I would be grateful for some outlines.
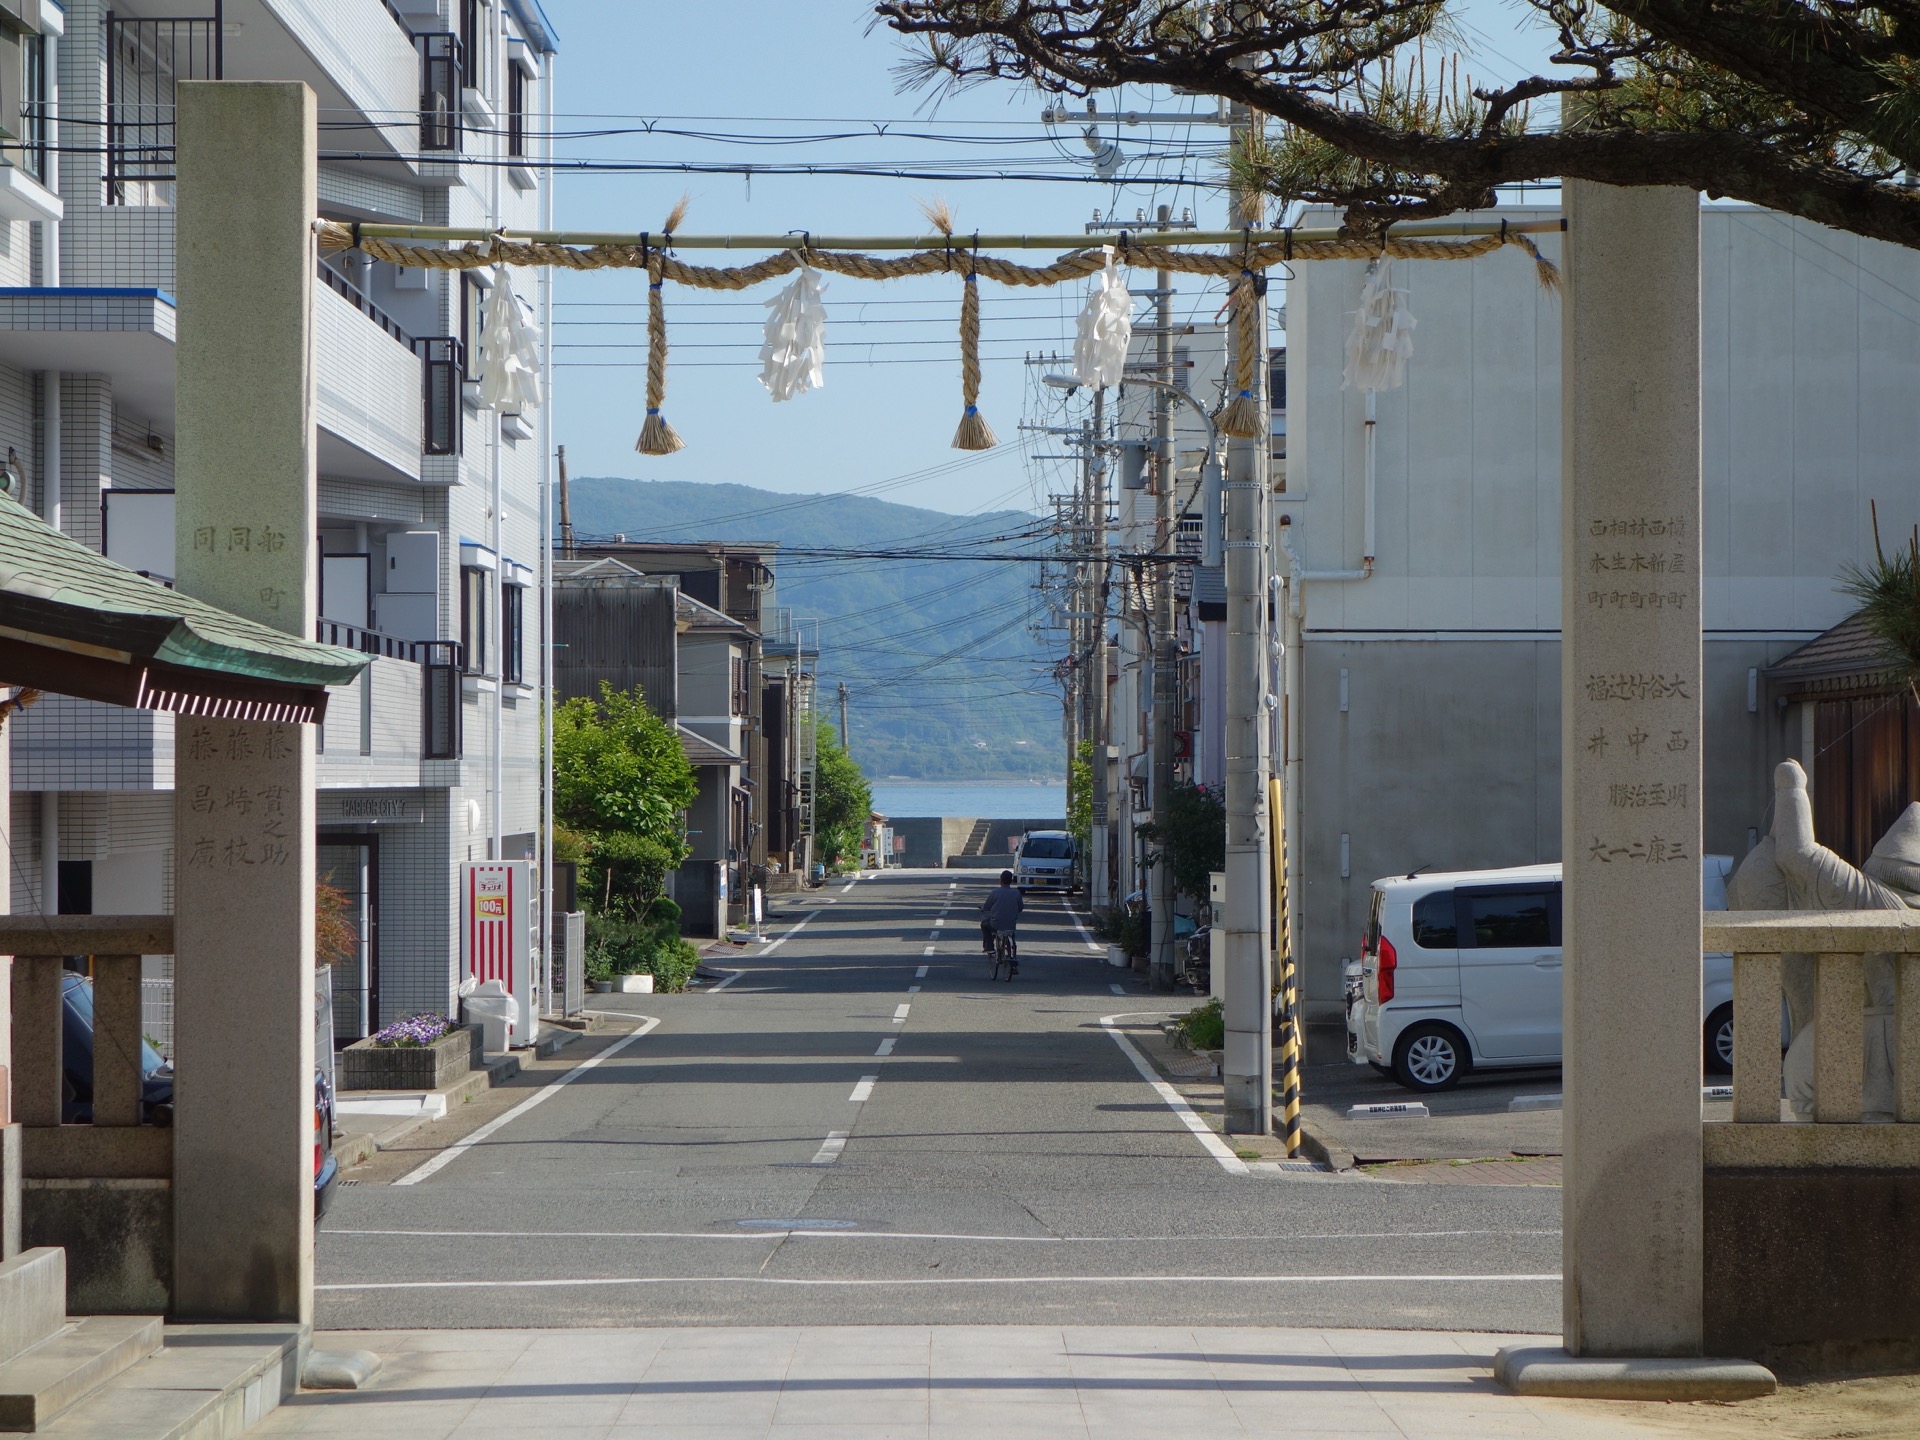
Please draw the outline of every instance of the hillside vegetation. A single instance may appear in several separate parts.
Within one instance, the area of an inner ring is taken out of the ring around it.
[[[821,622],[820,713],[837,724],[837,685],[849,686],[850,751],[870,778],[902,777],[940,781],[1061,776],[1060,702],[1047,672],[1050,658],[1030,633],[1036,566],[983,560],[887,559],[840,560],[790,556],[776,562],[777,605]],[[977,548],[994,537],[1015,536],[1001,547],[1010,552],[1036,549],[1036,516],[1016,509],[963,517],[861,496],[793,496],[742,485],[587,477],[571,482],[574,528],[581,541],[623,534],[630,540],[775,542],[788,548],[923,549]]]

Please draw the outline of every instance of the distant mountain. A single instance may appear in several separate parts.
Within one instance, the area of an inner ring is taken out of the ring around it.
[[[837,719],[837,685],[848,685],[851,749],[870,779],[895,776],[938,781],[1062,775],[1064,767],[1059,700],[1047,672],[1051,658],[1029,632],[1037,566],[969,559],[825,559],[795,555],[776,561],[776,604],[821,623],[820,711]],[[965,517],[861,496],[799,496],[739,485],[586,477],[570,482],[575,534],[583,540],[624,534],[629,540],[774,542],[785,547],[875,550],[973,548],[1001,536],[1008,552],[1036,549],[1037,516],[1016,509]]]

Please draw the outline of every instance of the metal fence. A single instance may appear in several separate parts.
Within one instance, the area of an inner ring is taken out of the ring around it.
[[[174,989],[172,976],[160,977],[143,977],[141,984],[141,1030],[146,1040],[164,1059],[172,1060],[174,1025]]]
[[[212,17],[145,18],[108,14],[106,22],[106,203],[114,205],[170,204],[176,172],[175,117],[177,87],[180,80],[223,79],[223,4],[215,0]]]
[[[460,151],[462,138],[461,77],[465,64],[463,47],[459,36],[449,32],[428,32],[415,36],[421,64],[420,128],[420,147],[423,152],[455,152]]]
[[[423,359],[424,404],[425,425],[424,450],[427,455],[458,455],[462,451],[464,409],[462,391],[466,362],[464,347],[458,337],[424,337],[413,342]]]

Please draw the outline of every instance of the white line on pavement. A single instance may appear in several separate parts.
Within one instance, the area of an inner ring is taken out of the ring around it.
[[[841,887],[840,893],[845,894],[853,889],[858,877],[854,880],[850,880],[845,886]]]
[[[862,1104],[870,1098],[879,1076],[863,1076],[854,1088],[849,1097],[849,1104]]]
[[[818,1165],[835,1163],[844,1148],[850,1132],[844,1131],[835,1131],[830,1133],[810,1163]]]
[[[940,932],[936,930],[929,934],[929,939],[936,942],[941,939]]]
[[[934,953],[935,947],[931,944],[923,947],[923,955],[930,955]]]
[[[747,972],[740,970],[734,970],[727,973],[727,978],[710,987],[704,992],[699,992],[709,994],[718,992],[725,989],[739,979]]]
[[[1138,1072],[1224,1169],[1233,1174],[1250,1175],[1248,1167],[1171,1086],[1160,1079],[1142,1054],[1114,1024],[1122,1015],[1108,1015],[1099,1021],[1130,1060]]]
[[[554,1081],[502,1115],[487,1123],[393,1183],[397,1186],[411,1186],[429,1178],[470,1148],[486,1140],[516,1118],[544,1102],[581,1075],[594,1068],[655,1028],[661,1021],[656,1017],[645,1017],[644,1025],[620,1039],[603,1051],[561,1074]]]
[[[409,1289],[551,1288],[659,1285],[702,1285],[725,1284],[807,1288],[913,1286],[1099,1285],[1174,1284],[1185,1286],[1246,1285],[1390,1284],[1425,1283],[1456,1285],[1464,1283],[1561,1283],[1558,1273],[1476,1274],[1334,1274],[1282,1275],[1165,1275],[1161,1274],[1084,1276],[1072,1275],[826,1279],[728,1275],[672,1277],[653,1276],[458,1280],[396,1280],[323,1284],[313,1287],[320,1292],[346,1292]]]
[[[1202,1234],[1186,1232],[1175,1235],[1069,1235],[1025,1236],[886,1231],[793,1229],[788,1231],[755,1229],[751,1232],[665,1232],[480,1230],[336,1229],[329,1227],[320,1233],[324,1239],[343,1237],[467,1239],[492,1238],[563,1241],[583,1239],[677,1240],[688,1239],[742,1240],[782,1234],[802,1235],[813,1238],[859,1240],[940,1239],[1056,1244],[1079,1243],[1110,1245],[1118,1243],[1215,1243],[1263,1240],[1291,1243],[1307,1241],[1367,1241],[1439,1238],[1532,1237],[1555,1238],[1563,1233],[1558,1229],[1482,1229],[1398,1232],[1330,1232],[1299,1234]]]
[[[880,1041],[879,1047],[876,1052],[876,1057],[884,1057],[892,1054],[896,1043],[896,1037],[889,1037]]]
[[[1101,945],[1095,942],[1076,913],[1072,909],[1070,904],[1063,898],[1063,908],[1072,920],[1081,937],[1089,949],[1097,952],[1103,949]]]
[[[916,984],[908,987],[907,993],[910,995],[920,993],[922,988],[921,986]]]
[[[936,929],[944,926],[944,919],[936,918],[934,924]]]
[[[1125,992],[1122,986],[1117,983],[1110,983],[1110,991],[1115,995],[1124,996]]]
[[[930,967],[926,965],[922,965],[915,971],[915,979],[923,979],[927,977],[929,972]]]
[[[910,1004],[903,1003],[896,1007],[896,1011],[893,1017],[893,1023],[897,1024],[902,1023],[907,1019],[910,1009]]]
[[[820,912],[813,912],[767,945],[759,954],[765,955],[770,953],[802,930]]]

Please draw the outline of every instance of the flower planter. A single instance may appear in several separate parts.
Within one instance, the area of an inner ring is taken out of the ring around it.
[[[621,976],[618,981],[618,988],[622,994],[653,994],[655,977],[650,973],[635,973]]]
[[[1111,967],[1120,968],[1126,968],[1128,963],[1127,955],[1118,944],[1109,944],[1106,948],[1107,962]]]
[[[347,1090],[388,1090],[421,1091],[441,1089],[473,1070],[485,1067],[481,1030],[476,1026],[457,1027],[429,1045],[400,1047],[375,1046],[368,1040],[357,1041],[342,1052],[341,1087]]]
[[[609,979],[595,980],[591,982],[594,992],[603,994],[611,993],[614,987],[613,981]]]

